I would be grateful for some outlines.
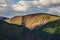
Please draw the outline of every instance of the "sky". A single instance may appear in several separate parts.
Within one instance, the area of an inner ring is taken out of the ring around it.
[[[60,16],[60,0],[0,0],[0,16],[9,17],[17,16],[17,15],[21,16],[30,14],[39,13],[44,13],[56,15]]]

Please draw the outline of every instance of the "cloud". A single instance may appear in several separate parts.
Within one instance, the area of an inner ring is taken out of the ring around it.
[[[36,1],[32,1],[32,4],[38,7],[39,8],[47,6],[51,6],[53,3],[53,5],[58,4],[60,4],[60,0],[34,0]]]
[[[0,0],[0,5],[2,3],[6,3],[5,0]]]
[[[26,11],[29,7],[34,6],[40,8],[47,6],[52,6],[52,3],[54,5],[60,3],[60,0],[38,0],[28,1],[24,1],[22,0],[12,6],[14,10],[19,11]]]
[[[28,9],[27,8],[29,7],[29,4],[27,2],[23,1],[19,1],[18,3],[12,6],[14,10],[20,11],[24,11]]]
[[[58,7],[53,7],[48,9],[48,13],[58,15],[60,16],[60,6],[56,6]]]
[[[7,6],[6,2],[4,0],[0,0],[0,11],[4,11]]]
[[[20,1],[15,4],[12,5],[12,7],[14,11],[13,13],[16,13],[13,15],[25,15],[35,13],[42,13],[40,12],[47,13],[56,15],[60,15],[59,9],[60,11],[60,0],[34,0],[32,1]],[[59,7],[58,8],[58,6],[59,6]],[[54,9],[54,10],[53,11],[53,9]]]
[[[10,13],[7,12],[11,12],[12,7],[11,6],[13,2],[10,0],[0,0],[0,15],[5,15]]]
[[[53,14],[60,15],[60,10],[59,12],[60,8],[60,0],[35,0],[29,1],[25,0],[21,0],[18,2],[15,3],[15,5],[13,0],[0,0],[0,14],[4,16],[8,15],[9,17],[17,15],[25,15],[34,13],[41,12]]]

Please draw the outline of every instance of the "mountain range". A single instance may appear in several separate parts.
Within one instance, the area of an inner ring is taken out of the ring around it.
[[[42,13],[35,13],[37,14],[32,14],[21,16],[16,16],[12,18],[9,18],[4,20],[0,20],[0,33],[1,37],[0,35],[0,40],[60,40],[60,16],[50,14]]]
[[[41,26],[49,22],[53,22],[60,19],[60,17],[56,15],[47,14],[43,13],[35,13],[37,14],[33,14],[21,16],[16,16],[12,18],[6,19],[5,21],[9,23],[20,25],[23,25],[30,29],[34,29],[36,25],[37,26]],[[17,22],[17,20],[18,20],[18,21]]]

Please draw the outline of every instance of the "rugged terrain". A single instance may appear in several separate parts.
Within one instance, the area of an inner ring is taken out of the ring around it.
[[[49,14],[41,13],[35,13],[37,14],[33,14],[21,16],[16,16],[12,18],[5,20],[6,22],[19,25],[23,25],[30,29],[33,29],[37,26],[41,26],[49,22],[53,22],[59,20],[60,18],[59,16]]]
[[[1,34],[0,39],[3,40],[60,40],[60,16],[49,14],[42,13],[38,13],[36,14],[32,14],[21,16],[16,16],[12,18],[7,19],[3,21],[4,20],[0,20],[0,36]]]

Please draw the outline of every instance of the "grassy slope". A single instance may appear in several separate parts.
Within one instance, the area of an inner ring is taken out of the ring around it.
[[[42,30],[45,31],[49,33],[56,34],[60,34],[60,20],[57,21],[48,23],[49,24],[44,25],[44,27],[47,27]]]

